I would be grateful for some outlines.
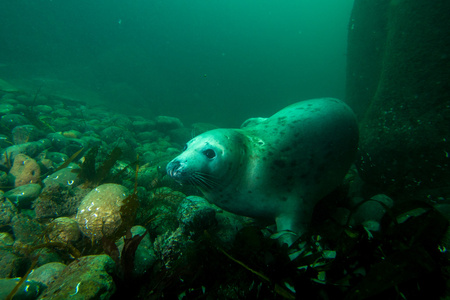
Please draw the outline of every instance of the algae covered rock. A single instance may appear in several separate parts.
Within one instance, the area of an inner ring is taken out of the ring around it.
[[[70,242],[70,244],[80,239],[81,235],[78,225],[77,221],[73,219],[66,217],[57,218],[50,223],[47,236],[50,242],[54,242],[66,244]]]
[[[14,204],[10,201],[7,199],[0,199],[0,226],[3,226],[9,224],[18,211]]]
[[[177,217],[181,227],[184,233],[189,234],[198,233],[202,234],[203,231],[216,224],[217,222],[215,218],[216,212],[210,203],[205,199],[201,197],[197,196],[189,196],[184,199],[180,204],[177,211]]]
[[[55,217],[70,216],[76,213],[81,201],[89,191],[89,190],[78,187],[73,188],[70,186],[65,186],[62,184],[52,184],[44,188],[41,193],[34,203],[34,207],[37,218],[48,217]]]
[[[113,271],[115,264],[112,258],[107,255],[93,255],[79,258],[67,266],[60,274],[54,282],[50,284],[43,294],[37,299],[109,299],[115,291],[116,287],[112,278],[110,275]]]
[[[46,264],[45,264],[37,268],[31,273],[30,274],[27,279],[42,283],[46,286],[48,286],[56,280],[61,273],[66,267],[66,265],[62,263],[56,262],[51,262]]]
[[[80,204],[76,218],[81,230],[83,234],[93,240],[98,241],[104,236],[112,235],[118,229],[122,222],[120,211],[123,201],[128,196],[128,189],[121,185],[115,184],[103,184],[94,189],[85,196]]]

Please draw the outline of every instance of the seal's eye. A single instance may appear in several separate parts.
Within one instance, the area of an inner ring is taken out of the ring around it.
[[[183,151],[185,151],[187,148],[187,144],[185,144],[182,150]]]
[[[216,155],[215,151],[211,149],[206,149],[208,150],[204,150],[203,153],[207,158],[211,159],[215,157]]]

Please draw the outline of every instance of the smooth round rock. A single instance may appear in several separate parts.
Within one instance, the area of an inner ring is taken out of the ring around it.
[[[104,236],[112,235],[118,229],[122,222],[120,213],[120,209],[123,204],[123,200],[128,196],[128,189],[123,186],[116,184],[103,184],[94,189],[85,196],[79,206],[76,218],[82,233],[94,241],[98,241]]]

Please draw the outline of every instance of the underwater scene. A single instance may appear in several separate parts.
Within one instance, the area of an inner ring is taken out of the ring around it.
[[[4,0],[0,5],[0,299],[450,299],[450,142],[450,0],[250,0],[246,1],[80,0]]]

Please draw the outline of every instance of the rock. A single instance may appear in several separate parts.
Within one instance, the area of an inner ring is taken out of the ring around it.
[[[39,195],[41,190],[41,186],[39,184],[35,184],[31,183],[32,184],[28,184],[22,185],[7,192],[3,195],[13,203],[14,203],[16,207],[23,209],[28,209],[31,207],[32,201],[36,199]]]
[[[179,228],[172,232],[168,231],[164,234],[159,236],[155,239],[154,246],[155,251],[156,251],[165,264],[166,268],[171,268],[175,264],[183,259],[183,254],[188,246],[194,243],[183,233],[181,228]]]
[[[48,247],[44,247],[35,250],[31,252],[31,257],[38,257],[36,266],[39,267],[49,263],[58,262],[62,264],[63,260],[60,255],[57,249],[52,248]]]
[[[23,125],[19,126],[16,126],[12,131],[12,136],[14,144],[18,145],[19,144],[23,144],[28,142],[32,142],[38,140],[41,134],[41,132],[33,125]]]
[[[177,218],[180,224],[181,228],[185,234],[196,234],[198,233],[203,234],[203,231],[218,223],[215,218],[216,211],[209,202],[205,199],[201,197],[197,196],[188,196],[181,202],[178,208],[177,213]]]
[[[181,128],[184,126],[180,120],[181,119],[179,119],[175,117],[163,116],[159,116],[155,118],[156,124],[156,129],[162,132],[167,132],[174,129]]]
[[[136,160],[136,154],[135,149],[137,146],[136,140],[131,132],[115,126],[111,126],[104,129],[100,134],[102,139],[109,145],[111,149],[115,147],[119,147],[122,151],[122,156],[126,159],[132,161]]]
[[[441,12],[450,10],[450,1],[355,1],[351,24],[349,28],[347,97],[351,106],[360,112],[360,150],[357,165],[362,179],[367,183],[390,195],[396,200],[420,199],[444,197],[450,199],[450,191],[447,187],[450,180],[450,92],[450,58],[448,54],[448,45],[444,42],[450,34],[450,20]]]
[[[224,247],[231,247],[235,239],[236,235],[245,225],[249,223],[249,218],[247,217],[239,216],[222,210],[216,213],[215,218],[217,221],[217,225],[210,232],[213,236],[219,240]]]
[[[1,200],[0,198],[0,226],[9,225],[13,218],[17,213],[17,209],[13,203],[7,199],[4,199],[3,196]]]
[[[51,283],[41,296],[37,299],[51,299],[55,300],[74,299],[109,299],[114,293],[116,288],[113,280],[110,275],[114,269],[114,261],[107,255],[92,255],[82,257],[74,261],[63,270],[53,283]]]
[[[9,129],[12,129],[17,126],[24,125],[28,125],[30,124],[29,120],[25,117],[21,115],[17,114],[6,114],[8,115],[3,115],[0,119],[0,124],[5,127]]]
[[[23,272],[24,266],[24,259],[12,253],[8,250],[6,250],[0,249],[0,278],[16,277],[17,276]]]
[[[121,128],[126,128],[127,130],[131,130],[132,128],[132,122],[128,116],[122,115],[117,115],[112,118],[111,119],[112,123]]]
[[[24,213],[23,211],[12,218],[11,224],[15,239],[16,243],[18,240],[20,243],[27,244],[34,243],[42,237],[44,229],[44,226]]]
[[[104,143],[101,139],[94,136],[84,136],[80,138],[87,146],[87,148],[91,148],[95,146],[99,146],[99,147],[103,145]]]
[[[374,231],[378,231],[380,228],[380,222],[385,214],[387,209],[392,208],[394,204],[393,200],[387,196],[382,194],[373,196],[371,199],[360,204],[365,199],[359,198],[353,198],[353,204],[358,206],[351,216],[349,225],[353,226],[358,225],[362,225],[369,230]]]
[[[9,171],[13,164],[15,157],[20,154],[25,154],[23,155],[31,154],[31,156],[34,156],[38,154],[38,149],[36,144],[34,143],[27,143],[25,144],[15,145],[7,147],[5,150],[3,150],[0,156],[0,164],[2,168],[8,171]]]
[[[13,105],[11,104],[5,103],[1,103],[0,106],[0,115],[6,115],[11,114],[13,113],[15,109]]]
[[[12,299],[19,300],[32,300],[37,299],[38,296],[45,290],[46,286],[41,283],[37,282],[33,280],[29,280],[27,279],[20,287],[17,292]],[[19,282],[21,278],[17,277],[18,278],[8,278],[0,279],[0,299],[6,299],[6,298]]]
[[[17,154],[14,160],[14,163],[9,173],[9,174],[13,176],[14,180],[14,186],[17,187],[27,184],[34,183],[40,183],[40,168],[36,161],[28,156],[23,154]]]
[[[8,146],[0,155],[0,166],[1,166],[7,169],[11,168],[16,156],[19,154],[23,154],[30,157],[34,157],[44,150],[51,146],[50,140],[40,140],[36,142],[30,142],[18,145]]]
[[[43,181],[45,187],[44,189],[54,185],[60,185],[64,187],[74,187],[79,185],[80,181],[78,178],[78,171],[81,170],[79,166],[71,162],[67,167],[53,173],[47,176]]]
[[[70,130],[74,125],[71,120],[66,117],[59,117],[55,119],[54,118],[52,125],[53,128],[56,128],[61,131]]]
[[[170,130],[166,133],[170,136],[170,140],[175,143],[179,145],[185,145],[193,136],[193,130],[189,128],[181,127],[183,128],[178,128]]]
[[[43,113],[47,114],[53,111],[53,108],[51,106],[45,105],[37,105],[33,107],[33,110],[37,113]]]
[[[58,165],[60,165],[64,163],[69,158],[66,154],[57,152],[47,152],[46,157],[47,158],[51,160],[54,163]]]
[[[82,137],[82,133],[80,131],[73,129],[65,131],[64,131],[61,133],[64,137],[72,139],[78,139]]]
[[[68,154],[66,155],[71,156],[80,150],[84,148],[87,148],[87,142],[81,139],[70,139],[69,138],[68,143],[65,148],[62,149],[62,152]]]
[[[68,138],[64,136],[60,133],[49,133],[47,136],[47,140],[48,138],[51,142],[53,149],[51,150],[55,151],[60,152],[67,146],[69,142]]]
[[[104,236],[112,235],[118,229],[122,222],[120,211],[123,201],[128,195],[128,190],[123,186],[116,184],[103,184],[94,189],[84,197],[78,209],[76,218],[82,233],[92,240],[95,241],[99,241]]]
[[[27,279],[42,283],[43,285],[48,286],[55,281],[66,267],[66,265],[62,263],[56,262],[51,262],[46,264],[45,264],[37,268],[30,273]]]
[[[65,109],[57,109],[53,111],[52,114],[53,115],[57,117],[71,117],[72,115],[73,114],[69,111]]]
[[[122,138],[126,140],[128,140],[132,139],[132,133],[128,131],[123,129],[116,126],[110,126],[101,131],[100,135],[103,141],[104,141],[108,144],[110,144],[116,142],[118,138]]]
[[[89,191],[78,187],[73,188],[69,186],[60,184],[55,184],[44,188],[40,195],[36,200],[34,204],[35,212],[37,218],[70,216],[76,213],[81,201]]]
[[[150,131],[154,129],[155,129],[156,124],[154,121],[148,120],[142,119],[144,120],[139,120],[133,121],[132,125],[135,131],[137,132],[141,132]]]
[[[8,174],[6,172],[2,171],[0,171],[0,186],[2,187],[6,187],[10,186]]]
[[[72,244],[80,239],[81,233],[76,220],[66,217],[60,217],[55,219],[50,223],[48,232],[47,237],[50,242],[62,243],[66,244],[70,242]]]

